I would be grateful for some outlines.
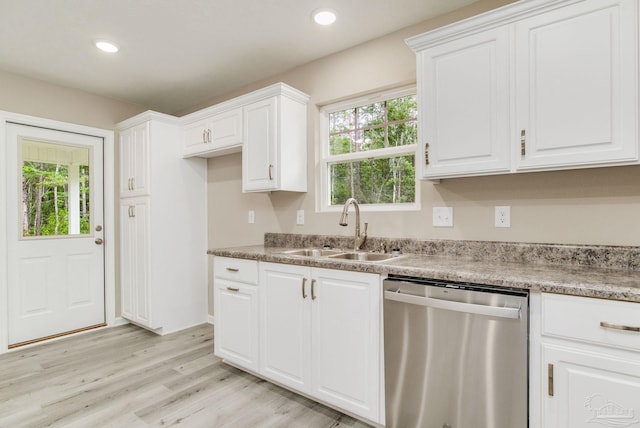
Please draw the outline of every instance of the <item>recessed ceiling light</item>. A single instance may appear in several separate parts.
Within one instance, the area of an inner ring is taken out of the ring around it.
[[[95,46],[99,49],[105,52],[109,53],[113,53],[118,52],[119,49],[118,46],[111,42],[104,40],[99,40],[95,41]]]
[[[336,20],[336,13],[334,10],[327,8],[323,8],[317,10],[313,12],[313,18],[316,23],[320,25],[327,26],[333,24]]]

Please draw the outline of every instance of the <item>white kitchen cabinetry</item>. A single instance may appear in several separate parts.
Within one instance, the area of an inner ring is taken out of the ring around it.
[[[153,316],[152,309],[158,304],[152,304],[151,299],[157,296],[150,290],[150,249],[147,243],[150,241],[149,230],[150,221],[149,214],[148,197],[130,198],[121,201],[120,209],[121,247],[121,288],[122,316],[138,324],[151,328],[156,328],[160,327]]]
[[[183,152],[185,157],[197,156],[200,157],[211,157],[241,151],[243,140],[243,112],[241,106],[227,111],[216,112],[212,112],[206,117],[192,121],[196,118],[200,117],[210,111],[201,112],[189,118],[183,127]]]
[[[119,147],[121,160],[120,165],[120,197],[130,197],[144,195],[148,195],[150,191],[149,182],[149,158],[148,154],[149,134],[149,124],[144,122],[130,128],[121,130]]]
[[[378,423],[382,421],[380,395],[381,386],[380,373],[380,275],[268,263],[260,263],[260,327],[261,331],[260,354],[260,374],[270,379],[344,410]]]
[[[623,326],[640,329],[640,305],[636,303],[613,301],[579,297],[548,294],[542,294],[541,330],[539,367],[542,374],[540,381],[541,425],[546,428],[587,428],[596,426],[640,426],[640,332],[619,329]]]
[[[282,190],[286,191],[307,192],[307,129],[306,125],[307,111],[306,104],[309,98],[306,94],[281,83],[245,95],[245,100],[256,100],[244,106],[244,142],[242,157],[243,192],[270,191]]]
[[[540,170],[552,170],[583,167],[632,164],[638,161],[638,0],[546,0],[514,3],[466,20],[408,39],[407,43],[416,51],[420,126],[419,170],[421,178],[436,178]]]
[[[122,316],[135,323],[163,334],[206,322],[207,278],[205,193],[206,175],[206,161],[199,159],[181,159],[180,128],[177,118],[153,112],[146,112],[118,124],[120,136],[120,167],[122,172],[132,165],[144,165],[144,180],[135,179],[134,189],[143,181],[145,192],[133,191],[120,192],[120,253]],[[144,144],[139,144],[138,135],[144,135]]]
[[[258,372],[258,354],[259,338],[258,319],[259,315],[258,306],[258,261],[219,257],[214,258],[214,300],[216,317],[214,351],[215,355],[237,366],[245,368],[254,372]]]
[[[638,155],[637,125],[638,119],[638,26],[638,0],[588,0],[557,9],[516,23],[516,91],[517,133],[524,134],[522,155],[516,157],[518,169],[565,167],[621,161],[636,160]]]
[[[509,44],[507,27],[501,27],[429,48],[417,54],[419,81],[418,97],[420,105],[419,140],[423,142],[417,157],[423,178],[475,173],[508,172],[510,167],[509,66],[508,48]]]

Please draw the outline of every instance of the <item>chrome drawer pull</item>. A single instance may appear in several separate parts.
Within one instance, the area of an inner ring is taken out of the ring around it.
[[[227,267],[226,270],[232,272],[239,272],[239,269],[237,268],[231,268]]]
[[[612,324],[607,322],[601,321],[600,324],[601,327],[620,330],[635,332],[640,332],[640,327],[622,325],[618,324]]]
[[[233,287],[228,287],[230,286],[226,287],[227,289],[228,290],[234,292],[239,292],[239,288]]]

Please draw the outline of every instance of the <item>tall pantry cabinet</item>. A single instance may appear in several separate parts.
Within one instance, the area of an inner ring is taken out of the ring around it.
[[[162,335],[205,322],[207,313],[206,200],[206,160],[197,158],[182,159],[181,128],[177,118],[159,113],[148,111],[118,124],[120,160],[119,168],[120,172],[120,269],[121,311],[123,318]]]

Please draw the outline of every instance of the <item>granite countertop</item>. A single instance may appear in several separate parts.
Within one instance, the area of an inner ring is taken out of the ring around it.
[[[283,253],[301,246],[277,247],[259,245],[209,250],[208,254],[220,256],[315,267],[383,274],[392,274],[458,281],[462,281],[547,292],[625,301],[640,302],[640,274],[637,270],[625,268],[610,268],[590,266],[516,262],[500,260],[478,260],[462,257],[407,253],[399,257],[377,262],[367,262],[318,257],[293,256]]]

